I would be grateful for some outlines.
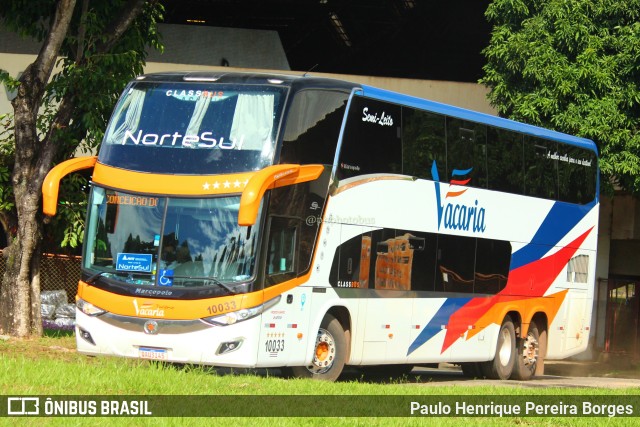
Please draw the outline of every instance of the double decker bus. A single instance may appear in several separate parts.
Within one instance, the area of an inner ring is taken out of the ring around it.
[[[43,187],[44,213],[55,215],[59,180],[70,172],[93,167],[80,279],[76,299],[77,351],[90,355],[108,355],[239,368],[278,367],[297,377],[336,380],[346,365],[397,369],[441,362],[460,363],[465,374],[476,377],[526,379],[543,372],[544,359],[566,358],[587,347],[594,288],[598,215],[598,168],[596,148],[593,141],[359,84],[322,78],[243,73],[187,72],[142,75],[126,87],[110,120],[98,156],[68,160],[51,170]]]

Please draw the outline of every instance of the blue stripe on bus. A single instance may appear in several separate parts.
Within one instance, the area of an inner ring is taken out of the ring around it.
[[[435,336],[439,332],[442,330],[442,325],[447,325],[449,321],[450,316],[472,299],[473,298],[448,298],[443,304],[433,317],[431,319],[409,347],[407,352],[407,356]]]
[[[595,201],[585,205],[575,205],[559,202],[554,203],[554,204],[531,241],[531,242],[512,254],[510,270],[513,270],[522,266],[541,259],[545,254],[563,238],[597,205]]]

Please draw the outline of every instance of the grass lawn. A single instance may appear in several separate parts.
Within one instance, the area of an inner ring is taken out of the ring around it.
[[[403,426],[422,425],[529,425],[536,426],[575,425],[638,425],[638,418],[546,417],[456,417],[410,416],[410,406],[400,409],[407,417],[336,417],[333,411],[354,407],[364,416],[378,410],[384,412],[385,405],[392,406],[390,414],[398,410],[397,405],[408,405],[409,399],[424,402],[440,401],[454,405],[461,395],[469,395],[474,404],[485,401],[500,405],[532,399],[537,403],[570,401],[571,395],[608,396],[634,394],[634,401],[640,402],[640,389],[614,389],[544,388],[489,386],[453,386],[446,383],[424,386],[428,379],[414,376],[387,380],[354,376],[347,380],[332,383],[295,379],[286,379],[270,373],[231,373],[206,367],[178,366],[109,357],[87,357],[76,353],[74,336],[64,335],[31,340],[0,340],[0,385],[3,397],[15,395],[40,396],[71,395],[89,399],[98,395],[123,396],[160,395],[165,408],[183,408],[195,405],[200,408],[224,405],[236,414],[252,410],[262,414],[283,406],[293,415],[304,413],[309,417],[230,417],[226,418],[186,417],[50,417],[14,418],[0,417],[0,425],[21,425],[46,426],[50,425],[195,426],[228,423],[234,426],[252,425],[295,426],[301,425],[322,426],[363,425]],[[640,405],[635,405],[635,415],[640,415]]]

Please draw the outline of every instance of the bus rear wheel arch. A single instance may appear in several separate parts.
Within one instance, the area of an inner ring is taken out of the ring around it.
[[[331,314],[327,314],[324,318],[318,330],[313,350],[312,358],[312,362],[305,366],[292,367],[288,370],[295,377],[329,381],[335,381],[341,374],[347,359],[348,349],[347,333],[338,319]]]

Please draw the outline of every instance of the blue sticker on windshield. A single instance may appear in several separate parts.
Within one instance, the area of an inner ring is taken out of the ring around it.
[[[152,254],[141,254],[121,253],[117,253],[116,268],[117,271],[135,272],[151,272],[152,262]]]
[[[173,278],[174,270],[170,269],[161,269],[160,271],[160,275],[158,279],[158,285],[161,286],[172,286],[173,284]]]

